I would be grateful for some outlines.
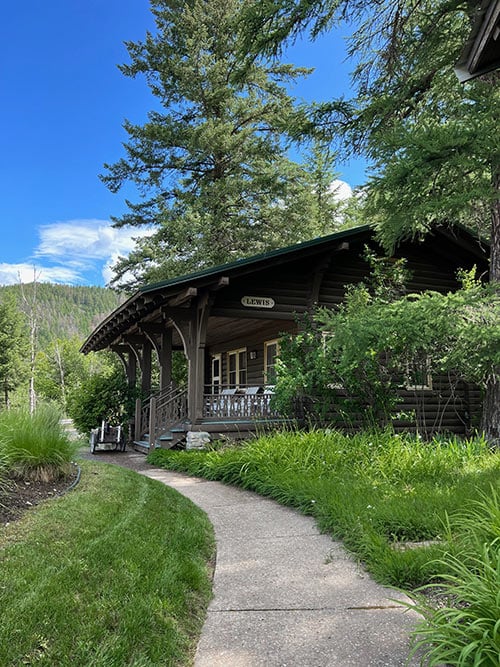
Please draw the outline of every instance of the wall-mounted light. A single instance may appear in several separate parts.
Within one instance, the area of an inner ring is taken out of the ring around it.
[[[252,350],[251,352],[250,350],[249,357],[252,361],[253,360],[257,359],[257,352],[256,350]]]

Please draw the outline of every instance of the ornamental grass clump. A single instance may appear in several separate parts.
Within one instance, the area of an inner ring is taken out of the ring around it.
[[[17,410],[7,411],[0,414],[0,455],[6,461],[8,470],[16,476],[48,482],[67,476],[71,467],[71,462],[76,450],[77,443],[71,442],[60,423],[60,416],[57,410],[49,406],[40,406],[32,416],[24,410]]]
[[[492,487],[490,496],[483,494],[483,499],[473,503],[473,510],[451,519],[448,528],[450,537],[454,537],[461,549],[457,556],[449,552],[438,562],[443,572],[435,585],[450,603],[436,610],[425,600],[418,603],[413,607],[424,616],[425,621],[416,629],[414,651],[421,653],[423,662],[431,667],[445,663],[459,667],[477,666],[486,667],[498,667],[500,660],[500,519],[498,494]]]
[[[0,507],[2,504],[2,496],[6,494],[9,490],[10,486],[8,479],[8,464],[6,456],[0,450]]]
[[[500,491],[500,451],[491,450],[484,439],[460,440],[453,437],[426,442],[415,436],[395,434],[389,431],[364,432],[348,435],[332,430],[306,432],[283,432],[270,434],[246,443],[200,451],[155,450],[149,457],[150,462],[163,467],[178,470],[252,490],[314,517],[320,529],[343,542],[381,583],[409,589],[428,583],[433,575],[440,575],[444,569],[437,562],[446,551],[458,555],[447,543],[445,516],[455,515],[463,506],[470,509],[492,485]]]

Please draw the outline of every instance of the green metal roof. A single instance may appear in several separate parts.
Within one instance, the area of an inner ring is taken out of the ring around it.
[[[187,283],[206,277],[210,277],[220,273],[228,272],[239,268],[249,266],[263,262],[309,248],[313,248],[329,242],[339,240],[356,235],[366,233],[374,228],[370,225],[363,225],[313,239],[259,254],[239,259],[232,262],[212,267],[185,275],[146,285],[142,287],[137,291],[141,294],[167,287],[173,287]]]

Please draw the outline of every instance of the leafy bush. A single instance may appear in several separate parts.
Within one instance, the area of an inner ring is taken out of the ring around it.
[[[46,481],[66,475],[78,444],[70,441],[60,423],[60,413],[52,407],[41,405],[32,416],[27,411],[21,410],[4,411],[0,415],[0,455],[5,458],[8,468],[21,476],[25,476]]]
[[[396,416],[400,386],[425,384],[419,378],[428,374],[445,374],[457,384],[462,381],[474,383],[485,390],[497,375],[500,364],[500,298],[497,292],[476,282],[470,274],[461,274],[463,289],[445,295],[430,291],[420,294],[412,294],[393,300],[383,294],[395,295],[387,286],[369,289],[364,283],[348,289],[345,303],[336,310],[321,309],[296,340],[285,340],[277,367],[276,406],[288,415],[296,411],[296,400],[306,405],[309,416],[322,418],[329,413],[347,422],[346,413],[356,420],[364,419],[366,425],[386,426]]]
[[[120,366],[116,366],[104,373],[91,376],[85,384],[75,388],[68,400],[68,414],[73,420],[75,427],[82,433],[89,433],[91,429],[98,427],[104,419],[115,425],[126,425],[127,421],[132,418],[134,413],[135,399],[138,394],[136,390],[129,387],[123,370]]]

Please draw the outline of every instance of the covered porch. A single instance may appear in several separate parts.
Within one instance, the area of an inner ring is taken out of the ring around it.
[[[223,437],[242,438],[251,433],[284,423],[272,404],[275,362],[279,349],[279,337],[286,331],[296,331],[294,320],[279,317],[275,319],[268,316],[255,317],[255,313],[246,311],[237,318],[212,314],[211,301],[191,290],[183,305],[162,306],[157,314],[152,314],[150,321],[142,323],[129,333],[121,335],[119,344],[110,347],[120,355],[126,371],[129,384],[134,387],[139,380],[144,399],[137,399],[132,437],[136,447],[145,451],[157,446],[166,447],[185,445],[190,433],[204,433],[215,439]],[[187,383],[174,383],[172,377],[173,353],[181,351],[187,359]],[[153,392],[154,378],[159,382],[159,388]],[[161,321],[153,320],[159,316]]]
[[[111,349],[121,358],[130,386],[139,386],[144,399],[137,399],[131,438],[137,448],[145,452],[155,447],[171,447],[185,444],[191,433],[209,434],[210,438],[241,438],[287,422],[275,410],[272,403],[274,384],[275,361],[279,351],[280,338],[284,333],[297,331],[296,304],[279,308],[275,285],[265,276],[249,288],[242,265],[238,265],[238,276],[220,273],[221,268],[143,288],[106,319],[85,343],[82,350]],[[185,382],[173,381],[173,356],[180,352],[188,362]]]

